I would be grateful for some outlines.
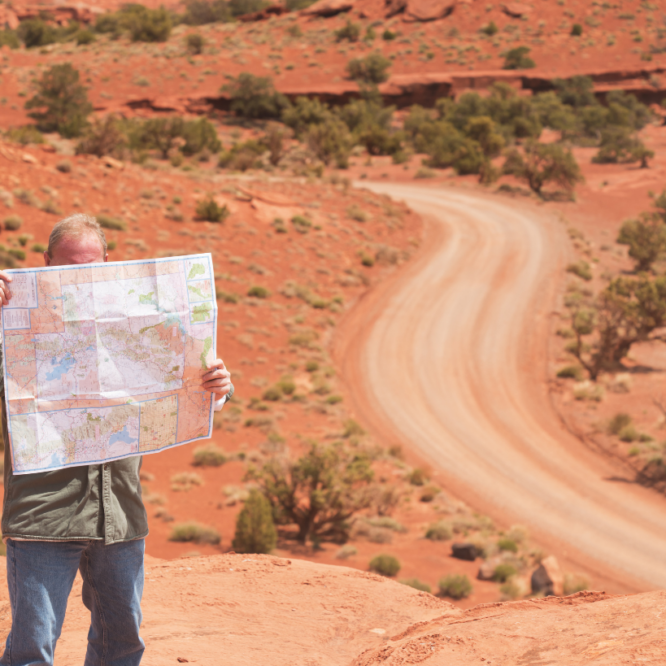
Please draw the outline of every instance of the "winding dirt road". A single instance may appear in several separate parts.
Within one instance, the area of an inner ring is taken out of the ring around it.
[[[360,418],[383,437],[415,449],[445,475],[448,485],[472,505],[503,521],[526,523],[535,534],[558,542],[565,553],[609,581],[622,581],[624,591],[666,588],[666,498],[624,480],[625,473],[611,461],[591,451],[565,430],[550,405],[547,388],[548,319],[555,305],[569,251],[565,225],[532,208],[504,200],[453,190],[431,189],[406,185],[363,183],[364,187],[401,199],[426,219],[425,239],[418,257],[407,267],[371,291],[346,317],[334,349]]]

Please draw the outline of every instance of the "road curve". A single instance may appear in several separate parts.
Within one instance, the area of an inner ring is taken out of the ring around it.
[[[564,225],[535,211],[506,201],[453,190],[438,190],[407,185],[362,183],[364,187],[403,200],[427,222],[420,256],[390,279],[379,285],[349,314],[333,347],[358,415],[376,431],[394,441],[402,441],[415,448],[460,489],[473,506],[481,506],[497,517],[510,517],[558,540],[600,567],[634,582],[627,589],[666,588],[666,499],[652,492],[617,480],[618,472],[612,462],[591,452],[564,429],[549,403],[546,382],[548,323],[569,251]]]

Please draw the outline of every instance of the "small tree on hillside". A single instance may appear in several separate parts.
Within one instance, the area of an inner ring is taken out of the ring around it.
[[[534,60],[528,56],[531,50],[529,47],[524,46],[520,46],[508,51],[505,55],[505,61],[502,69],[507,69],[511,70],[533,68],[536,66]]]
[[[253,489],[250,494],[237,518],[235,535],[232,544],[235,551],[239,553],[269,553],[275,548],[277,540],[277,534],[273,519],[271,506],[267,499],[257,490]]]
[[[616,367],[628,353],[633,344],[647,340],[651,332],[666,324],[666,277],[660,277],[653,280],[644,275],[636,279],[617,277],[593,300],[578,291],[571,294],[566,303],[570,310],[574,340],[566,349],[575,356],[587,371],[591,379],[595,380],[603,369]]]
[[[560,144],[543,144],[535,142],[526,143],[524,154],[522,154],[515,148],[508,153],[503,169],[504,173],[526,181],[531,189],[540,196],[543,187],[547,182],[552,182],[558,185],[568,192],[572,191],[576,183],[584,181],[581,171],[570,150],[565,150]]]
[[[380,53],[373,53],[365,58],[360,58],[354,59],[348,62],[346,69],[349,78],[357,82],[361,86],[375,86],[386,81],[389,77],[388,71],[392,62]]]
[[[639,272],[651,270],[652,265],[666,250],[666,225],[658,214],[645,213],[638,219],[625,221],[620,230],[617,242],[629,246],[629,256],[636,261],[635,270]]]
[[[229,94],[231,101],[231,109],[239,116],[247,118],[277,118],[288,105],[287,99],[282,95],[276,92],[272,80],[268,77],[259,77],[247,72],[243,72],[222,87],[222,92]]]
[[[298,527],[297,540],[304,544],[308,538],[346,540],[349,530],[349,519],[358,511],[368,507],[373,500],[367,485],[372,481],[373,473],[367,458],[347,451],[341,445],[321,446],[314,443],[308,452],[296,461],[273,459],[269,461],[260,469],[250,469],[246,478],[258,481],[263,493],[272,506],[275,523],[283,525],[294,524]]]
[[[37,82],[37,93],[24,105],[27,110],[36,109],[27,115],[37,121],[39,128],[44,131],[57,131],[65,137],[75,137],[80,135],[87,123],[87,117],[94,110],[88,99],[86,90],[79,82],[79,72],[69,63],[55,65],[47,70]]]
[[[601,137],[598,153],[593,157],[592,162],[602,164],[623,162],[628,163],[640,161],[642,168],[647,168],[649,159],[654,158],[654,152],[648,149],[628,127],[614,125],[601,129]]]
[[[76,146],[76,154],[91,154],[99,157],[108,156],[112,156],[122,159],[128,142],[120,122],[118,118],[111,113],[102,120],[94,119],[91,125],[88,126],[82,138]]]

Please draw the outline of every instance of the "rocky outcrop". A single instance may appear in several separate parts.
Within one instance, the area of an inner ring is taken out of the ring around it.
[[[404,17],[405,21],[419,21],[424,22],[431,21],[443,18],[452,13],[456,4],[456,0],[408,0],[404,12]]]
[[[471,543],[452,543],[452,557],[463,560],[470,561],[475,561],[479,554],[477,547]]]
[[[531,587],[533,593],[541,593],[547,596],[550,595],[561,596],[563,593],[563,575],[556,558],[553,556],[549,556],[542,561],[540,565],[533,573],[531,577]]]
[[[354,0],[318,0],[317,2],[301,11],[301,15],[311,16],[330,17],[340,13],[349,11],[354,5]]]
[[[407,0],[386,0],[385,7],[385,17],[390,18],[404,11],[407,5]]]
[[[508,15],[513,18],[521,18],[530,14],[534,11],[530,6],[520,3],[507,3],[502,6],[502,10]]]
[[[19,22],[33,18],[44,17],[53,22],[59,25],[65,25],[72,21],[84,24],[88,24],[93,23],[98,15],[105,11],[99,8],[80,5],[55,5],[51,6],[35,5],[25,5],[13,3],[6,9],[7,15],[6,21],[11,29],[14,23],[17,27]],[[2,16],[0,13],[0,26],[3,25]]]
[[[259,11],[243,15],[242,15],[237,19],[241,22],[254,22],[268,19],[274,16],[279,16],[288,12],[288,9],[283,5],[269,5],[269,6]]]
[[[145,664],[254,664],[265,666],[308,664],[319,666],[395,666],[415,663],[424,666],[455,666],[513,664],[561,664],[566,666],[632,664],[662,666],[666,659],[666,642],[663,637],[663,617],[666,610],[666,592],[612,597],[601,592],[584,592],[565,598],[552,597],[517,602],[484,604],[464,611],[436,597],[364,571],[267,556],[230,554],[168,561],[147,557],[142,632],[146,645]],[[82,580],[77,576],[55,658],[55,666],[81,663],[91,616],[80,600]],[[4,559],[0,560],[0,641],[6,636],[10,620]]]

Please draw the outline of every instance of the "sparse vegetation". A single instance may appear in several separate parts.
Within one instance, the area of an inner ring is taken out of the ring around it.
[[[391,555],[381,554],[372,558],[369,565],[370,570],[383,576],[390,577],[396,576],[401,569],[401,565],[398,559]]]
[[[241,553],[269,553],[275,548],[277,541],[277,533],[273,519],[271,506],[267,499],[257,490],[252,490],[237,518],[235,535],[232,544],[235,551]]]
[[[448,597],[456,600],[460,600],[466,598],[472,593],[473,589],[472,585],[466,574],[450,574],[441,579],[438,584],[439,592],[441,596]]]
[[[174,525],[169,536],[169,541],[180,542],[190,542],[200,544],[207,544],[216,545],[220,543],[221,539],[219,532],[214,528],[200,524],[196,522],[187,522]]]
[[[511,70],[534,68],[536,65],[533,59],[529,57],[531,49],[525,46],[520,46],[510,50],[506,53],[503,68]]]
[[[228,208],[225,203],[221,206],[216,202],[212,195],[210,195],[199,201],[196,206],[196,215],[200,220],[218,223],[222,223],[230,215]]]
[[[412,588],[424,592],[431,593],[431,587],[427,584],[423,582],[416,578],[410,578],[406,579],[401,579],[399,582]]]
[[[217,467],[223,465],[227,460],[227,456],[218,447],[213,444],[210,444],[195,448],[193,454],[193,464],[197,466],[208,466]]]

